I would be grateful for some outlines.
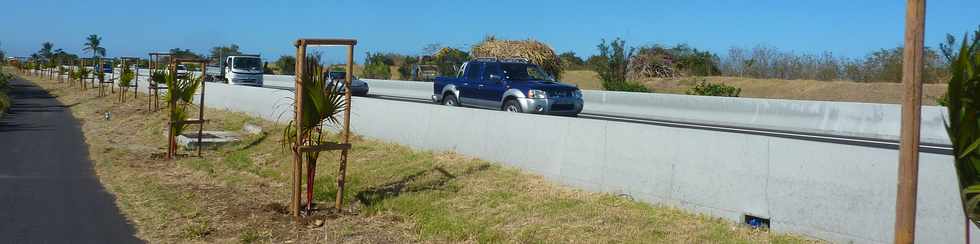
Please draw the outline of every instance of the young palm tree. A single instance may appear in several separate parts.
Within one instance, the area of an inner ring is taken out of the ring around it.
[[[966,215],[975,223],[980,224],[980,52],[977,47],[980,43],[980,31],[969,46],[966,37],[959,52],[951,60],[950,70],[952,76],[948,84],[947,98],[948,120],[946,128],[953,147],[953,154],[961,191],[962,204]]]
[[[118,85],[121,89],[120,96],[121,101],[125,101],[125,95],[131,85],[131,81],[136,77],[132,69],[130,69],[128,65],[123,65],[122,69],[123,69],[121,74],[119,78],[119,82]]]
[[[95,58],[102,56],[105,56],[106,52],[105,48],[101,47],[101,40],[102,38],[95,34],[90,34],[86,39],[83,50],[87,51],[92,53],[92,57]]]
[[[283,132],[283,148],[289,148],[295,152],[302,146],[318,146],[326,143],[323,139],[326,134],[325,127],[340,124],[338,117],[345,109],[344,95],[331,88],[337,86],[326,79],[325,70],[319,62],[319,58],[315,56],[309,56],[305,65],[305,71],[300,78],[303,84],[301,93],[302,105],[302,121],[290,121]],[[319,157],[320,151],[305,152],[303,156],[307,164],[308,177],[307,182],[307,208],[311,207],[312,199],[312,185],[315,174],[316,162]],[[297,146],[297,129],[302,142]]]
[[[176,152],[176,140],[172,139],[181,134],[187,126],[187,124],[181,123],[189,118],[189,108],[192,103],[194,94],[202,82],[200,78],[196,78],[178,79],[176,73],[169,73],[164,76],[167,88],[167,93],[164,97],[170,108],[170,120],[171,126],[169,142],[172,154]]]

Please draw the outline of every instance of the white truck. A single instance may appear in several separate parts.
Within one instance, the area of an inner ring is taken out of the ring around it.
[[[220,76],[226,83],[236,85],[263,86],[263,68],[261,59],[259,55],[233,55],[231,56],[224,57],[220,65],[221,72]]]

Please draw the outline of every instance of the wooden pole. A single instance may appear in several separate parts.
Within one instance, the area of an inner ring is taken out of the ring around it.
[[[925,0],[907,0],[906,24],[905,28],[903,62],[903,82],[904,92],[903,96],[899,162],[898,177],[898,189],[896,203],[895,243],[899,244],[914,243],[915,239],[916,206],[921,114],[924,44]]]
[[[175,137],[177,136],[174,130],[176,125],[173,116],[173,112],[176,108],[176,103],[172,100],[168,100],[167,103],[169,110],[170,116],[168,146],[168,159],[173,159],[174,156],[176,156],[176,146]],[[171,76],[172,74],[176,78],[176,65],[174,65],[174,59],[171,55],[169,58],[169,64],[168,68]]]
[[[152,96],[153,91],[155,90],[153,86],[154,82],[152,80],[152,76],[155,71],[153,57],[154,56],[150,55],[148,61],[148,69],[149,73],[147,85],[148,85],[148,113],[153,112],[152,108],[153,100],[154,96]]]
[[[202,139],[203,135],[204,117],[203,118],[204,113],[205,105],[204,107],[205,99],[205,90],[206,84],[204,80],[206,76],[206,62],[201,62],[199,67],[202,67],[202,71],[201,76],[199,82],[201,82],[200,87],[201,87],[201,91],[199,105],[199,116],[198,120],[202,122],[199,126],[198,141],[198,157],[202,157],[202,150],[203,146]]]
[[[351,98],[351,83],[353,75],[353,58],[354,48],[353,44],[348,46],[346,73],[345,78],[345,95],[344,125],[343,136],[343,144],[349,144],[350,130]],[[349,148],[341,151],[341,157],[337,179],[338,183],[338,187],[335,204],[336,209],[340,210],[342,206],[344,196],[345,184],[345,178]]]
[[[295,97],[295,104],[294,125],[296,129],[296,141],[293,149],[293,167],[292,196],[290,207],[291,214],[295,217],[299,216],[300,203],[301,199],[302,160],[303,160],[299,150],[303,142],[301,127],[302,127],[303,87],[302,78],[305,72],[306,58],[306,44],[297,41],[295,76],[295,87],[294,91]]]

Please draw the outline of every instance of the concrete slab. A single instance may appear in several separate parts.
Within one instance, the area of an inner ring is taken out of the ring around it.
[[[186,150],[196,150],[200,146],[205,149],[209,149],[230,143],[240,141],[239,133],[223,131],[203,131],[200,144],[198,141],[198,134],[195,132],[182,134],[177,137],[177,143]]]

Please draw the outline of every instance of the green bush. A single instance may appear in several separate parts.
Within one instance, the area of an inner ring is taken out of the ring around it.
[[[295,70],[296,58],[292,56],[287,55],[283,55],[274,63],[278,69],[278,73],[281,75],[291,75],[295,74]]]
[[[729,85],[718,83],[711,83],[704,80],[699,80],[695,86],[691,88],[685,93],[689,95],[712,96],[735,97],[739,97],[741,89],[737,87]]]
[[[385,54],[379,53],[371,54],[373,53],[368,52],[363,72],[362,71],[364,78],[381,79],[390,79],[391,75],[389,67],[391,65],[393,65],[393,60],[389,59]]]
[[[397,70],[402,80],[409,80],[413,78],[414,68],[417,63],[418,65],[418,57],[410,56],[403,56],[401,62],[397,62],[398,69]]]
[[[612,91],[639,92],[651,92],[648,88],[641,84],[626,80],[627,67],[629,60],[632,56],[633,52],[632,48],[627,51],[625,45],[625,41],[618,38],[607,44],[604,39],[597,47],[600,53],[590,58],[587,63],[592,66],[599,76],[602,81],[602,85],[605,90]]]
[[[636,92],[651,92],[647,87],[641,84],[629,81],[622,81],[618,82],[603,82],[603,85],[606,90],[613,91]]]

